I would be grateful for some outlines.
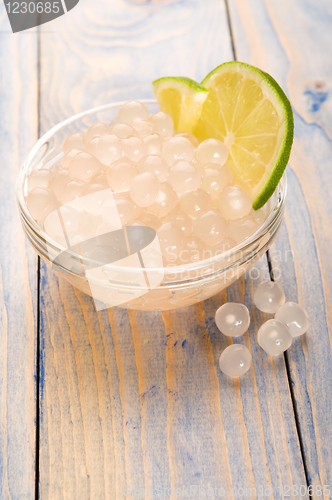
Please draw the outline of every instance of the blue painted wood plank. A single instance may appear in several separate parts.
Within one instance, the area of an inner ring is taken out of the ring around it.
[[[36,407],[35,400],[37,311],[37,256],[24,238],[15,199],[15,178],[24,157],[37,139],[38,128],[37,113],[37,41],[35,36],[12,35],[3,3],[0,8],[0,96],[1,130],[0,153],[1,158],[0,177],[0,225],[1,229],[0,248],[0,498],[4,500],[33,499],[35,495],[35,423]]]
[[[314,496],[319,497],[319,486],[332,483],[332,454],[330,445],[332,438],[332,425],[331,412],[332,402],[331,335],[332,327],[330,314],[332,294],[331,282],[332,274],[330,251],[332,241],[331,220],[332,204],[329,188],[332,177],[330,162],[332,150],[331,135],[331,69],[327,47],[331,46],[332,38],[330,27],[332,16],[331,5],[327,2],[301,1],[240,1],[234,0],[229,3],[237,57],[258,66],[270,73],[279,81],[290,97],[295,113],[295,139],[288,174],[289,186],[285,224],[272,252],[272,260],[275,271],[279,276],[288,300],[297,301],[307,310],[311,324],[308,334],[295,342],[291,352],[287,355],[307,470],[308,479],[314,488]]]

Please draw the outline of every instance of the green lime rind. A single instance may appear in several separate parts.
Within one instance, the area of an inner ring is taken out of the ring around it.
[[[209,91],[202,85],[194,80],[186,77],[164,77],[156,80],[151,83],[153,88],[154,94],[158,93],[161,88],[174,88],[183,89],[184,87],[192,91],[192,93],[201,92],[208,94]]]
[[[253,191],[253,206],[254,210],[260,209],[268,200],[274,192],[281,178],[289,160],[294,134],[294,119],[291,105],[287,97],[282,89],[279,85],[270,75],[255,67],[248,64],[236,61],[224,63],[216,68],[206,76],[202,82],[202,85],[207,87],[211,79],[217,74],[221,73],[221,70],[225,70],[230,66],[234,71],[237,66],[242,73],[244,68],[250,74],[255,75],[261,79],[266,85],[270,91],[269,97],[272,103],[276,104],[281,111],[285,124],[283,139],[280,145],[278,157],[274,159],[273,168],[270,167],[268,173],[256,187]]]

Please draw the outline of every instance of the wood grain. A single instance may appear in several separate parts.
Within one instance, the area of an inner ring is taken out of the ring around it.
[[[37,256],[24,238],[15,199],[15,178],[24,157],[37,139],[38,130],[37,113],[37,37],[25,37],[21,35],[12,36],[4,5],[0,5],[0,92],[1,128],[2,136],[0,144],[1,165],[0,174],[0,217],[1,221],[0,256],[0,498],[5,500],[14,499],[33,499],[35,495],[35,435],[36,395],[35,388],[36,366]]]
[[[238,58],[256,65],[272,74],[286,90],[291,99],[295,113],[295,139],[288,174],[289,186],[285,224],[272,252],[274,268],[280,276],[288,300],[297,301],[307,310],[311,324],[308,334],[295,342],[291,353],[287,355],[307,470],[308,479],[314,487],[314,497],[319,496],[315,488],[319,485],[330,484],[332,480],[332,421],[331,417],[332,395],[331,348],[331,286],[332,270],[330,252],[332,242],[331,223],[332,204],[329,188],[331,181],[330,161],[332,148],[331,139],[331,67],[324,47],[332,45],[332,34],[330,28],[332,10],[329,2],[269,1],[232,0],[230,4],[231,19]]]

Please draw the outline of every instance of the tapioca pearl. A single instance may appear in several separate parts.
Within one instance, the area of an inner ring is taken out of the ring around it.
[[[64,169],[68,170],[71,162],[75,156],[82,152],[83,151],[78,149],[74,149],[65,154],[61,160],[61,167]]]
[[[91,214],[85,211],[79,211],[79,225],[77,233],[81,237],[81,241],[91,238],[95,235],[96,228],[103,222],[100,215]],[[72,243],[72,237],[71,240]]]
[[[72,150],[76,149],[80,150],[84,150],[85,148],[85,142],[82,133],[75,133],[71,135],[64,141],[63,148],[65,154],[69,153]]]
[[[219,195],[225,188],[228,184],[228,177],[227,172],[223,171],[224,167],[221,167],[217,164],[210,163],[205,166],[204,170],[204,174],[202,177],[202,183],[201,188],[211,195],[212,199],[218,199]]]
[[[85,151],[86,152],[94,156],[95,157],[99,156],[98,155],[97,147],[100,139],[100,137],[96,137],[90,141],[86,146]]]
[[[287,302],[280,307],[277,311],[275,315],[275,319],[287,325],[293,338],[304,334],[308,330],[309,326],[309,321],[308,316],[306,312],[299,304],[292,302]]]
[[[29,192],[33,189],[37,187],[43,188],[47,188],[54,174],[50,170],[46,169],[37,169],[32,171],[29,175],[27,179],[27,191]]]
[[[145,137],[149,136],[154,133],[154,127],[153,123],[149,121],[137,118],[132,121],[131,126],[133,127],[136,136],[142,139]]]
[[[194,157],[192,161],[190,163],[194,166],[195,166],[198,171],[200,172],[201,176],[202,179],[205,174],[204,166]]]
[[[104,223],[110,226],[114,225],[114,204],[116,208],[122,225],[124,226],[134,218],[135,208],[129,199],[125,197],[121,198],[115,198],[114,202],[111,200],[104,203],[102,210],[102,218]]]
[[[160,183],[156,176],[149,172],[147,172],[138,175],[132,180],[129,191],[130,196],[134,202],[139,206],[143,207],[147,207],[153,204],[157,197],[159,192],[160,187]]]
[[[226,375],[232,378],[236,378],[242,376],[247,373],[250,368],[252,361],[252,357],[250,352],[247,347],[241,344],[232,344],[227,347],[222,353],[220,357],[219,362],[220,370]]]
[[[109,133],[110,132],[110,128],[107,124],[103,123],[97,123],[91,126],[84,132],[83,137],[85,144],[87,144],[95,138],[98,138],[103,136]]]
[[[105,190],[106,189],[109,188],[108,181],[107,183],[107,178],[106,174],[102,171],[92,178],[90,182],[92,183],[90,184],[96,184],[103,185]]]
[[[129,199],[125,198],[121,198],[119,199],[115,199],[115,203],[119,214],[122,225],[126,225],[127,224],[132,220],[133,220],[135,213],[135,207],[134,205]]]
[[[87,153],[81,152],[73,158],[68,169],[69,175],[72,180],[79,179],[84,181],[89,182],[93,176],[97,175],[101,170],[102,166],[99,160],[93,156]]]
[[[248,215],[250,215],[256,220],[259,225],[261,225],[265,222],[266,218],[266,213],[264,210],[260,209],[258,210],[254,210]]]
[[[172,166],[179,160],[185,160],[189,163],[194,157],[194,147],[188,139],[181,137],[176,136],[171,138],[163,145],[162,152],[162,156],[169,165]]]
[[[36,187],[28,193],[26,197],[26,201],[29,212],[33,219],[42,223],[43,223],[45,219],[52,211],[57,209],[58,205],[57,199],[52,191],[46,188]]]
[[[111,134],[116,135],[118,138],[123,139],[130,137],[135,135],[135,131],[133,127],[130,125],[123,123],[119,123],[117,124],[111,128]]]
[[[168,181],[175,191],[179,196],[183,195],[189,192],[196,191],[199,187],[201,183],[201,177],[200,173],[197,168],[188,162],[183,160],[177,162],[174,166],[170,168],[169,176]]]
[[[114,192],[121,192],[128,191],[132,181],[137,174],[137,170],[136,165],[129,161],[120,160],[120,161],[113,164],[109,168],[107,172],[107,180],[109,187],[111,187]]]
[[[227,174],[228,181],[228,185],[230,185],[232,183],[234,179],[234,175],[231,169],[227,163],[222,167],[224,173]]]
[[[254,220],[249,217],[245,217],[235,220],[230,220],[227,231],[227,236],[236,242],[237,245],[243,242],[251,236],[259,229],[260,225]]]
[[[233,240],[229,238],[224,238],[222,241],[215,245],[214,245],[207,247],[204,253],[205,259],[209,258],[216,257],[223,254],[227,252],[236,246],[236,242]]]
[[[160,188],[156,199],[153,204],[149,206],[149,211],[153,213],[159,217],[165,217],[170,211],[174,209],[178,202],[178,198],[175,192],[167,182],[165,182],[160,185]]]
[[[78,179],[76,179],[69,182],[64,186],[62,191],[60,195],[60,201],[64,204],[79,198],[83,192],[88,186],[88,183]]]
[[[193,146],[196,150],[197,146],[198,148],[199,142],[195,135],[189,132],[181,132],[183,133],[178,133],[177,132],[176,137],[182,137],[190,141]]]
[[[244,217],[250,213],[252,206],[252,200],[250,196],[238,187],[234,186],[230,186],[225,188],[219,196],[218,200],[219,210],[222,215],[226,218],[230,220],[238,219]]]
[[[135,219],[135,220],[145,211],[145,207],[142,207],[138,205],[130,198],[129,193],[126,193],[126,199],[127,197],[132,204],[133,204],[134,208],[134,212],[133,219]],[[115,198],[116,197],[119,195],[115,194]]]
[[[217,211],[211,210],[210,211],[204,212],[195,219],[193,223],[193,231],[194,235],[198,238],[204,243],[209,246],[215,245],[224,239],[226,234],[227,226],[227,222]]]
[[[178,260],[179,264],[185,264],[198,262],[203,259],[204,253],[204,246],[201,241],[197,238],[190,236],[186,241],[185,247],[179,256]]]
[[[162,255],[165,259],[170,260],[177,260],[181,252],[185,248],[186,240],[183,234],[182,230],[174,226],[170,223],[163,223],[157,231],[157,234],[159,242]]]
[[[142,157],[146,155],[146,153],[147,149],[145,144],[140,138],[136,137],[129,137],[131,138],[124,139],[122,140],[122,144],[124,155],[126,158],[134,162],[139,162],[139,161]]]
[[[135,119],[139,119],[146,120],[149,116],[148,110],[146,106],[140,102],[136,101],[129,101],[122,106],[119,110],[117,118],[118,118],[118,123],[122,123],[129,124]]]
[[[215,322],[218,328],[224,335],[232,337],[237,337],[243,335],[248,329],[250,322],[250,317],[248,308],[244,304],[229,302],[224,304],[218,308],[215,314]]]
[[[201,213],[212,209],[212,199],[210,195],[201,189],[183,195],[180,200],[180,204],[181,210],[191,217],[195,218]]]
[[[61,194],[64,187],[71,180],[69,176],[68,170],[63,169],[59,169],[54,175],[50,181],[48,186],[49,188],[54,194],[58,199],[61,199]]]
[[[156,134],[152,134],[147,136],[142,139],[145,144],[147,149],[146,151],[148,155],[156,155],[160,156],[161,154],[163,142],[162,138],[158,135]]]
[[[154,214],[150,212],[144,212],[142,213],[137,217],[136,222],[140,223],[143,227],[144,226],[152,228],[157,231],[158,228],[162,225],[162,221],[159,217]]]
[[[109,165],[113,162],[119,159],[123,156],[123,151],[122,140],[117,137],[118,136],[112,135],[107,135],[100,138],[97,147],[97,157],[101,163],[106,164],[104,165]]]
[[[169,167],[165,160],[159,156],[155,155],[149,155],[142,158],[140,162],[138,167],[139,173],[143,173],[148,172],[156,176],[160,182],[164,182],[168,178],[169,172]]]
[[[177,227],[182,230],[185,237],[187,238],[191,236],[192,234],[192,219],[185,213],[181,211],[171,211],[173,212],[169,213],[164,222],[168,222],[172,223],[173,226]]]
[[[151,115],[150,114],[149,121],[151,121],[154,125],[155,129],[155,133],[164,138],[169,137],[174,135],[174,125],[172,117],[166,113],[160,111],[156,113]]]
[[[52,237],[57,236],[64,236],[65,231],[68,235],[73,234],[78,231],[79,221],[79,214],[74,208],[70,207],[62,206],[59,210],[51,212],[45,220],[44,225],[45,232]]]
[[[280,355],[290,347],[292,342],[292,336],[288,327],[283,323],[275,319],[271,319],[267,321],[259,328],[257,336],[258,343],[262,349],[271,355]]]
[[[97,195],[92,197],[88,195],[100,192],[105,190],[104,184],[91,184],[83,191],[81,199],[81,205],[88,214],[97,215],[101,214],[103,204],[105,200],[103,196],[99,196]]]
[[[275,282],[270,281],[266,281],[259,284],[254,294],[254,303],[258,309],[263,312],[273,314],[277,312],[280,307],[284,305],[285,301],[285,296],[284,292],[280,286]]]
[[[229,153],[227,148],[224,143],[216,139],[207,139],[200,144],[197,149],[196,154],[199,161],[204,165],[212,162],[222,165],[226,163]]]

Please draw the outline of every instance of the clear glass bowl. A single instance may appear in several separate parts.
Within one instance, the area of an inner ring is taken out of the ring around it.
[[[120,296],[124,297],[121,307],[142,310],[166,310],[184,307],[206,299],[221,291],[240,277],[271,245],[281,224],[286,194],[286,178],[284,174],[275,192],[267,204],[267,218],[259,230],[241,244],[222,254],[202,261],[163,269],[164,276],[159,286],[145,293],[141,293],[139,284],[132,279],[133,268],[121,268],[122,277],[103,283],[99,282],[91,283],[84,274],[67,269],[65,265],[56,264],[53,260],[64,249],[47,235],[30,215],[25,200],[27,185],[27,178],[32,170],[40,168],[49,168],[63,157],[62,145],[67,136],[75,132],[82,132],[95,123],[100,122],[110,123],[116,116],[123,101],[92,109],[76,115],[54,127],[42,137],[38,141],[32,149],[23,164],[18,176],[16,191],[23,226],[28,238],[36,251],[45,262],[51,264],[56,273],[60,273],[77,288],[94,297],[98,309],[103,308],[104,298],[110,296]],[[158,111],[158,103],[153,100],[141,100],[148,108],[150,113]],[[81,265],[89,267],[89,260],[78,255],[72,255]]]

